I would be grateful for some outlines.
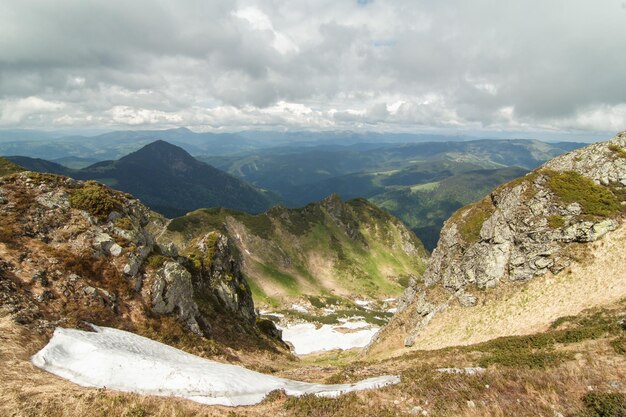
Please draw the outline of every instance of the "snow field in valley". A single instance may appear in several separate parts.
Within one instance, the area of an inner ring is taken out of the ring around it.
[[[300,382],[263,374],[238,366],[221,363],[201,358],[132,333],[110,328],[93,326],[94,332],[57,328],[49,343],[32,358],[33,365],[85,387],[100,387],[142,394],[181,397],[204,404],[233,406],[257,404],[271,391],[283,389],[287,395],[298,396],[309,394],[328,397],[334,397],[347,392],[376,388],[399,383],[400,379],[396,376],[381,376],[364,380],[353,384],[339,384],[329,385]]]

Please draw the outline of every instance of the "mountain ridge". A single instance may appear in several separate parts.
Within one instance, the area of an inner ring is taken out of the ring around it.
[[[459,210],[445,224],[438,244],[429,261],[423,282],[414,281],[405,293],[398,314],[370,347],[370,352],[381,352],[381,346],[389,346],[392,338],[397,344],[402,333],[406,347],[423,347],[437,342],[422,339],[422,334],[433,335],[428,331],[432,320],[441,323],[454,318],[452,314],[470,316],[489,300],[489,295],[504,285],[522,285],[518,291],[522,291],[526,282],[555,279],[583,269],[577,266],[589,256],[611,256],[610,253],[595,252],[590,244],[623,227],[626,198],[626,132],[622,132],[609,141],[590,145],[555,158],[525,176],[499,187],[483,200]],[[617,270],[608,276],[616,292],[612,299],[626,296],[623,272]],[[549,316],[534,320],[538,327],[544,321],[557,319],[560,313],[557,308]],[[503,329],[498,335],[518,334],[514,328]],[[462,344],[457,333],[457,339],[451,338],[443,344]],[[589,303],[576,304],[588,308],[596,305],[589,294]],[[525,316],[532,313],[521,309],[519,313]]]

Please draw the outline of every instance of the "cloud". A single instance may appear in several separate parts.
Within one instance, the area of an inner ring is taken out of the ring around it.
[[[404,130],[432,128],[499,130],[511,129],[609,131],[626,129],[626,53],[626,11],[621,0],[608,0],[594,5],[585,0],[573,0],[566,3],[532,0],[524,2],[399,0],[392,2],[322,0],[315,2],[279,0],[216,0],[209,2],[198,0],[136,0],[132,2],[57,0],[6,0],[0,3],[0,127],[165,127],[181,125],[202,129],[237,129],[256,126],[307,129],[359,129]]]

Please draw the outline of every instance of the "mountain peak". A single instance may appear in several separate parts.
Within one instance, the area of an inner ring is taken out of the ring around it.
[[[180,147],[167,142],[163,140],[158,140],[146,145],[140,149],[118,160],[123,163],[131,162],[132,163],[147,163],[159,165],[165,165],[173,167],[177,166],[179,167],[183,165],[190,166],[198,164],[198,161],[193,158],[190,154]]]

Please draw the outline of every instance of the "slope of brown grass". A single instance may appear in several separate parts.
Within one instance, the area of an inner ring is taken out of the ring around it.
[[[16,324],[7,316],[0,317],[0,409],[1,416],[130,416],[248,416],[252,417],[263,416],[407,416],[416,415],[473,417],[482,416],[551,416],[561,414],[565,416],[594,416],[589,407],[604,407],[608,410],[618,410],[626,405],[626,356],[613,343],[626,337],[626,329],[623,324],[626,302],[622,301],[608,309],[588,311],[577,317],[569,317],[559,320],[546,332],[530,336],[506,338],[471,346],[412,352],[401,357],[382,361],[359,362],[354,355],[330,353],[290,364],[278,364],[276,374],[285,377],[326,383],[349,382],[380,374],[396,374],[402,376],[401,384],[382,389],[351,394],[333,400],[308,396],[295,399],[276,392],[258,406],[230,408],[200,405],[176,398],[152,397],[79,387],[36,368],[29,363],[29,357],[45,344],[46,340]],[[487,363],[485,371],[476,375],[439,373],[437,369],[443,367],[469,367]],[[535,361],[543,355],[558,357],[559,361]]]

